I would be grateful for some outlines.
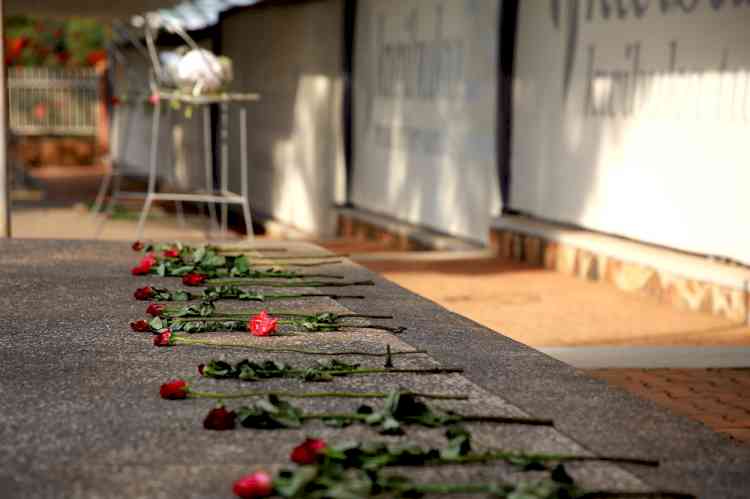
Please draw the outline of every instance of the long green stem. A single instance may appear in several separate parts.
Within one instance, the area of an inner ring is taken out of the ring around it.
[[[637,499],[696,499],[695,495],[676,492],[663,491],[649,492],[629,492],[607,491],[601,490],[603,491],[593,491],[585,493],[576,499],[626,499],[630,498]]]
[[[423,369],[395,368],[358,368],[360,369],[348,370],[329,370],[323,371],[327,374],[335,376],[354,374],[446,374],[463,373],[465,369],[459,368],[427,368]],[[307,371],[302,370],[298,370],[299,374],[303,374]]]
[[[473,494],[479,494],[481,493],[488,494],[497,492],[497,488],[495,485],[479,484],[414,484],[409,487],[410,490],[424,494],[460,494],[464,493]]]
[[[258,314],[257,311],[241,313],[229,313],[221,311],[214,313],[216,315],[200,317],[172,317],[171,314],[182,312],[183,308],[179,308],[165,308],[162,312],[162,317],[169,318],[173,320],[182,322],[195,320],[212,321],[219,321],[239,319],[248,319]],[[336,319],[349,318],[382,319],[393,319],[393,316],[383,315],[349,314],[336,314]],[[285,313],[287,312],[268,311],[268,314],[275,317],[292,317],[309,318],[317,314]]]
[[[501,460],[511,460],[517,458],[544,461],[594,461],[613,462],[625,464],[633,464],[654,467],[659,467],[659,461],[655,460],[615,456],[585,456],[564,454],[544,453],[537,453],[529,454],[520,452],[506,451],[491,451],[485,453],[475,454],[471,454],[454,459],[440,459],[430,464],[449,464],[472,463],[482,463]]]
[[[342,263],[344,260],[336,260],[313,262],[291,262],[268,260],[260,261],[256,260],[252,260],[251,264],[264,266],[269,265],[277,267],[294,267],[309,268]]]
[[[391,315],[376,315],[360,314],[353,313],[349,314],[335,314],[336,319],[347,318],[354,318],[377,319],[391,319],[395,318]],[[280,311],[270,311],[268,312],[271,316],[288,317],[299,317],[306,318],[317,315],[320,313],[313,313],[307,314],[299,313],[295,313]]]
[[[213,278],[205,280],[207,285],[253,285],[263,287],[291,287],[295,288],[306,287],[334,287],[357,286],[370,286],[374,285],[374,281],[369,280],[363,281],[336,282],[314,281],[284,282],[267,281],[253,278]]]
[[[553,420],[547,419],[532,418],[510,417],[487,415],[469,415],[459,415],[462,422],[481,422],[505,424],[517,424],[537,426],[554,426]],[[353,420],[366,421],[370,416],[366,414],[349,413],[306,413],[300,417],[307,420],[325,419],[332,419]],[[408,423],[408,419],[404,422]]]
[[[309,350],[293,348],[269,347],[240,344],[214,342],[182,337],[183,336],[172,336],[172,340],[177,344],[196,345],[224,348],[238,348],[269,352],[288,353],[296,353],[306,355],[333,356],[346,356],[385,357],[389,355],[400,355],[423,354],[428,352],[425,350],[411,350],[390,352],[378,353],[374,352],[352,351],[346,351],[334,352]]]
[[[309,254],[297,255],[276,255],[265,257],[257,254],[257,251],[265,251],[263,250],[249,250],[244,249],[228,250],[222,248],[218,248],[216,253],[226,254],[231,253],[248,256],[250,260],[257,259],[282,260],[293,260],[316,259],[321,260],[335,258],[344,258],[349,256],[349,253],[335,254],[329,254],[313,255]]]
[[[237,253],[250,255],[259,252],[263,251],[272,252],[280,252],[284,253],[289,251],[288,248],[280,247],[269,247],[249,248],[246,246],[219,245],[209,247],[218,253]]]
[[[213,392],[206,392],[189,389],[187,394],[191,398],[234,399],[242,398],[276,396],[282,398],[375,398],[382,399],[387,398],[390,394],[386,392],[351,392],[347,391],[327,392],[299,392],[277,391],[266,391],[260,390],[239,392],[235,393]],[[463,395],[442,394],[408,391],[410,392],[401,392],[401,395],[405,395],[429,399],[444,400],[468,400],[469,396]]]
[[[343,263],[343,260],[328,260],[316,262],[294,262],[286,260],[274,260],[267,258],[253,258],[250,262],[251,265],[260,266],[264,266],[268,265],[274,267],[322,267],[325,265],[332,265],[340,263]]]
[[[458,494],[462,493],[473,494],[490,494],[494,497],[507,497],[507,494],[501,496],[502,490],[502,484],[411,484],[408,490],[424,494]],[[674,492],[663,492],[659,491],[653,492],[597,491],[591,491],[575,496],[578,499],[626,499],[630,498],[637,499],[696,499],[694,495]]]

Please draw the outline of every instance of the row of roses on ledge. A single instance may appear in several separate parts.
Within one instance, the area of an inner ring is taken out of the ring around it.
[[[554,426],[549,419],[460,413],[432,408],[425,400],[466,400],[468,396],[398,390],[383,392],[247,390],[233,393],[198,391],[183,379],[174,379],[160,386],[160,397],[171,400],[210,398],[220,401],[205,417],[202,424],[207,430],[228,431],[238,427],[260,430],[300,428],[312,420],[336,428],[363,424],[385,435],[403,435],[407,427],[445,428],[446,446],[427,449],[413,444],[391,445],[380,442],[350,442],[335,445],[310,437],[291,450],[290,459],[298,467],[273,474],[260,470],[237,479],[232,489],[241,498],[281,497],[300,498],[420,497],[426,494],[475,494],[512,499],[583,499],[629,497],[682,499],[693,496],[673,492],[639,493],[582,490],[565,469],[565,462],[604,461],[658,467],[657,461],[618,456],[596,456],[522,452],[499,449],[479,452],[472,450],[471,435],[461,424],[474,422],[543,426]],[[262,310],[259,314],[218,308],[215,303],[223,299],[260,302],[321,297],[336,299],[365,299],[360,295],[302,292],[269,293],[242,287],[317,288],[374,285],[373,281],[344,281],[342,275],[302,273],[294,268],[315,267],[342,262],[337,258],[315,256],[262,256],[242,248],[206,246],[190,247],[179,243],[154,245],[135,242],[132,250],[146,252],[131,272],[137,276],[179,277],[185,286],[204,288],[199,292],[152,286],[138,287],[133,296],[138,300],[150,301],[145,313],[152,318],[135,320],[130,325],[134,331],[154,333],[154,346],[198,345],[250,350],[268,355],[292,353],[317,357],[314,364],[306,366],[293,365],[269,358],[258,361],[244,359],[234,363],[214,359],[196,367],[199,377],[257,382],[277,378],[297,379],[302,383],[320,383],[350,376],[417,374],[422,375],[446,375],[464,372],[461,368],[398,368],[393,364],[396,357],[427,353],[417,349],[393,351],[331,351],[267,345],[246,345],[203,340],[194,335],[218,331],[246,331],[257,338],[365,329],[400,335],[406,328],[360,323],[366,319],[392,319],[392,316],[338,313],[329,311],[307,314],[284,310]],[[488,464],[501,461],[535,478],[514,483],[421,483],[389,471],[390,467]],[[354,412],[307,412],[286,399],[325,398],[383,399],[380,407],[363,404]],[[383,358],[383,368],[373,368],[338,360],[339,356]],[[221,401],[255,397],[256,403],[229,410]],[[179,306],[168,306],[167,302],[196,302]],[[290,326],[294,331],[280,332],[280,326]],[[265,248],[265,252],[281,252],[285,250]]]

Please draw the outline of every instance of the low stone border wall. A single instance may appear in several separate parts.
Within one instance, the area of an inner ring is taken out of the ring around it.
[[[658,268],[602,254],[595,253],[570,244],[548,240],[542,237],[509,230],[492,230],[491,243],[501,257],[523,262],[594,281],[605,281],[624,291],[640,293],[679,308],[710,313],[738,322],[749,323],[750,302],[747,287],[740,289],[711,282],[686,277]]]
[[[572,243],[525,232],[521,229],[511,228],[493,228],[490,233],[490,246],[503,258],[526,263],[593,281],[607,282],[624,291],[635,292],[652,297],[658,301],[681,309],[708,313],[726,318],[737,323],[750,324],[750,277],[742,284],[742,279],[734,279],[736,286],[728,285],[720,279],[711,280],[711,269],[702,271],[703,278],[689,277],[671,270],[583,248]],[[368,215],[360,216],[351,209],[338,214],[338,236],[365,241],[377,241],[385,244],[388,248],[403,251],[434,249],[434,245],[426,243],[420,229],[396,228],[368,220]],[[670,253],[669,249],[658,249],[664,253]],[[535,223],[534,230],[539,231],[539,224]],[[419,239],[414,237],[417,232],[421,233]],[[715,265],[707,261],[703,265]],[[722,269],[722,274],[726,274],[726,269]],[[522,226],[523,222],[513,223]]]
[[[360,219],[347,213],[342,213],[338,215],[338,226],[337,230],[338,236],[351,239],[363,241],[376,241],[382,244],[388,249],[400,251],[412,251],[429,249],[423,244],[415,240],[407,233],[394,231],[384,227]]]

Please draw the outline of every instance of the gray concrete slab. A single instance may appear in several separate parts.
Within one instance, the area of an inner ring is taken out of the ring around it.
[[[154,278],[134,278],[128,273],[136,258],[126,243],[15,240],[0,242],[0,307],[3,317],[0,339],[0,396],[4,402],[0,431],[0,490],[3,497],[231,497],[231,484],[238,476],[259,466],[274,470],[286,463],[290,448],[309,434],[333,440],[382,439],[367,428],[352,427],[342,431],[313,425],[301,430],[278,432],[241,430],[219,433],[202,430],[201,419],[213,401],[165,401],[158,397],[159,384],[174,376],[194,377],[196,365],[214,357],[230,359],[266,357],[244,351],[198,347],[154,348],[149,336],[129,332],[128,321],[143,316],[144,304],[131,299],[134,288],[149,283],[165,284]],[[750,448],[739,447],[697,423],[668,414],[653,405],[606,386],[571,367],[469,321],[372,274],[363,268],[348,262],[335,269],[353,279],[375,278],[377,286],[355,288],[368,300],[343,302],[289,302],[284,308],[337,309],[343,306],[364,313],[392,313],[410,331],[399,337],[364,331],[270,339],[275,343],[335,349],[345,346],[380,351],[386,342],[397,348],[426,347],[431,355],[398,360],[401,365],[464,365],[466,374],[437,377],[367,377],[337,380],[334,386],[344,389],[383,389],[400,386],[470,395],[469,402],[441,402],[445,408],[554,418],[557,429],[472,424],[479,447],[501,447],[543,451],[589,452],[661,459],[664,465],[657,470],[589,464],[574,467],[574,473],[584,486],[644,490],[654,487],[692,492],[709,499],[746,498],[750,485]],[[500,465],[416,471],[414,477],[475,480],[517,477],[513,471]],[[414,430],[407,438],[425,444],[439,445],[443,441],[439,430]],[[298,403],[309,409],[356,406],[356,401],[310,400]],[[239,389],[248,385],[233,381],[195,380],[200,389]],[[251,386],[312,390],[319,389],[290,380]],[[236,333],[211,336],[241,343],[266,341]],[[285,354],[281,360],[305,364],[311,359]],[[306,252],[312,251],[311,246],[296,244]]]

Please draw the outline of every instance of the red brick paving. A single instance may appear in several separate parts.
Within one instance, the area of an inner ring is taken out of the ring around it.
[[[628,391],[640,397],[650,400],[675,412],[702,422],[714,430],[720,432],[741,443],[750,444],[750,369],[598,369],[588,371],[591,375]]]

